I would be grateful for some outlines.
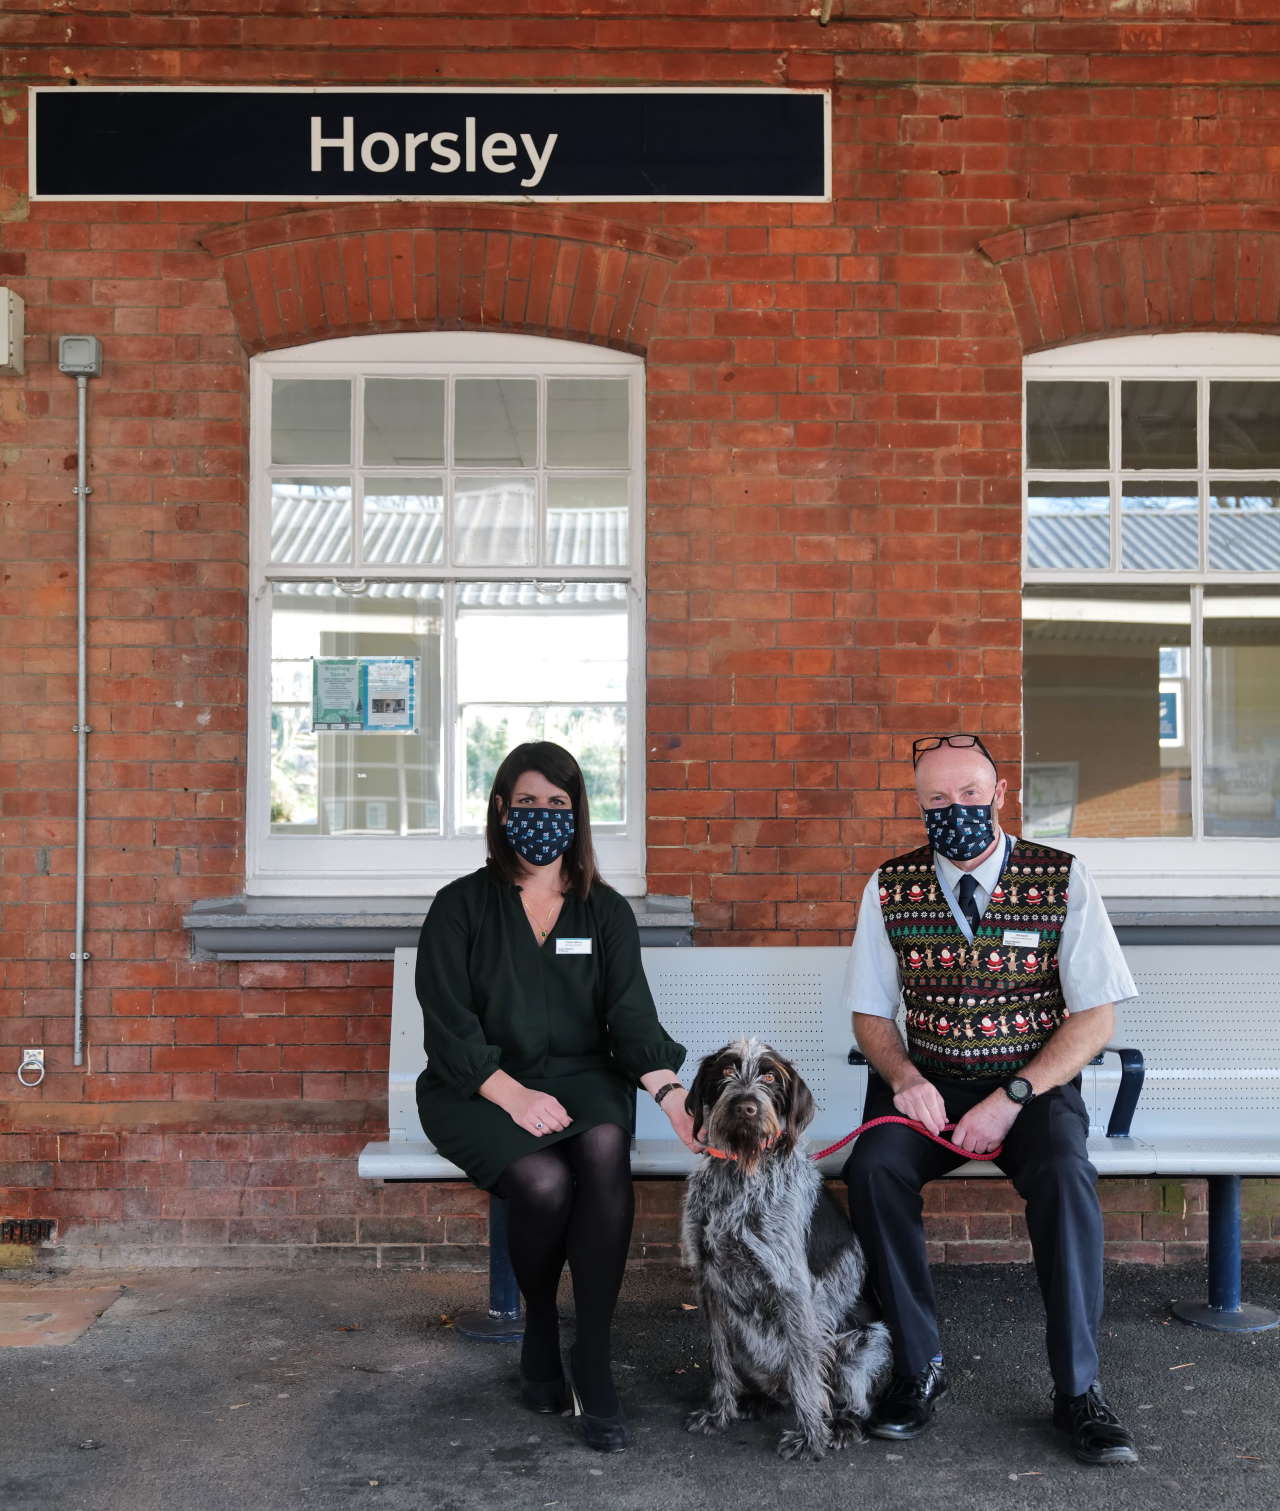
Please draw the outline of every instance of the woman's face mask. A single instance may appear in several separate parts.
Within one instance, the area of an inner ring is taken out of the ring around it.
[[[923,810],[923,820],[930,843],[935,851],[954,861],[972,860],[989,848],[995,839],[994,794],[992,801],[985,804],[952,804],[942,807]]]
[[[574,814],[571,808],[535,807],[515,807],[508,812],[504,826],[505,835],[514,850],[527,862],[535,866],[549,865],[561,857],[571,845],[575,834]]]

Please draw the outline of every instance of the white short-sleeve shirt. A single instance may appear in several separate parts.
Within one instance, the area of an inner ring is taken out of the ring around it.
[[[1079,858],[1073,858],[1069,874],[1068,905],[1058,952],[1060,980],[1068,1012],[1079,1013],[1107,1003],[1117,1004],[1136,998],[1138,993],[1096,884]],[[845,998],[849,1011],[892,1019],[897,1016],[902,996],[897,956],[886,932],[879,896],[879,870],[871,875],[864,891],[845,977]],[[1008,844],[1002,834],[992,855],[971,873],[976,881],[975,898],[979,914],[983,913],[1006,863]],[[959,929],[971,943],[973,934],[956,901],[956,887],[964,871],[934,851],[934,869]]]

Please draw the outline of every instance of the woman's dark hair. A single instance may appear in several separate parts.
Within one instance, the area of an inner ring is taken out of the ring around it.
[[[519,884],[524,875],[518,857],[505,834],[505,815],[510,811],[514,789],[522,773],[533,770],[569,795],[574,817],[575,836],[563,858],[563,872],[570,891],[585,899],[593,883],[600,879],[591,837],[588,800],[581,768],[571,753],[553,742],[539,741],[518,745],[503,759],[495,775],[488,801],[486,834],[489,870],[509,884]]]

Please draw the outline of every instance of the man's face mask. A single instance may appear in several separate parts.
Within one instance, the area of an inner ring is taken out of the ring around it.
[[[935,851],[956,862],[973,860],[990,847],[995,837],[994,797],[992,802],[985,804],[952,804],[942,807],[923,810],[923,820],[930,843]]]
[[[511,847],[526,861],[535,866],[549,865],[561,857],[571,845],[576,831],[572,809],[521,807],[510,810],[505,821],[504,830]]]

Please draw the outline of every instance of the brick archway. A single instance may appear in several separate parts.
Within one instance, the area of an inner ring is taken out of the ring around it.
[[[590,342],[643,353],[672,269],[692,248],[689,242],[626,224],[539,207],[422,205],[390,202],[336,207],[249,220],[206,233],[200,244],[222,263],[230,304],[241,339],[249,354],[343,336],[403,330],[502,329]]]
[[[1162,207],[1073,218],[1006,232],[982,242],[979,248],[1001,271],[1026,352],[1107,336],[1178,330],[1274,330],[1280,323],[1280,210],[1251,206],[1219,205]]]

